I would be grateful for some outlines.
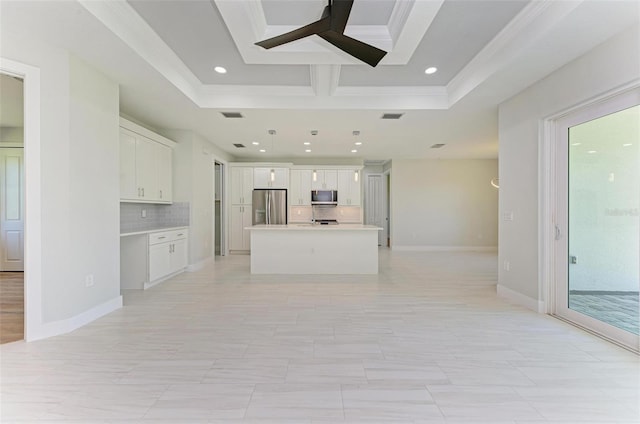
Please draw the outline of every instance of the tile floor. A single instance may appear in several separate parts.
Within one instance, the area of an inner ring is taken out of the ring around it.
[[[248,256],[233,256],[220,259],[203,271],[184,274],[144,292],[127,292],[124,308],[70,334],[32,343],[16,342],[0,346],[1,422],[138,423],[347,423],[370,422],[415,423],[640,423],[640,357],[558,320],[507,303],[495,295],[497,260],[493,254],[391,252],[381,249],[381,274],[374,276],[250,276]]]

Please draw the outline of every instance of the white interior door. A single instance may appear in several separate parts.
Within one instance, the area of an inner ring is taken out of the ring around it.
[[[0,227],[0,271],[24,271],[24,148],[0,148]]]
[[[383,174],[369,174],[367,177],[367,183],[365,205],[365,224],[378,226],[384,228],[385,226],[384,189],[383,178]],[[382,246],[386,245],[385,240],[385,231],[378,231],[378,245]]]

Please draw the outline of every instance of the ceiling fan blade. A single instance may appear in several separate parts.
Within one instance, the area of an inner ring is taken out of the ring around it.
[[[254,44],[264,48],[269,49],[284,44],[316,34],[320,32],[327,31],[330,27],[330,16],[326,16],[319,20],[292,31],[280,35],[275,37],[257,42]]]
[[[355,0],[334,0],[330,2],[331,4],[330,15],[331,13],[331,29],[339,33],[344,33],[350,14],[354,1]]]
[[[322,38],[343,51],[373,67],[375,67],[386,54],[387,52],[347,36],[343,34],[332,31],[328,31],[317,34]]]

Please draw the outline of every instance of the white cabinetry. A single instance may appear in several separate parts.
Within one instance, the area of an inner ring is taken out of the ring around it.
[[[249,227],[253,224],[252,223],[251,215],[252,211],[252,205],[231,205],[231,217],[230,240],[229,250],[238,252],[250,250],[250,231],[244,228]]]
[[[285,189],[289,189],[289,170],[286,168],[279,168],[257,167],[254,170],[253,181],[255,189],[271,189],[269,188]]]
[[[253,181],[253,168],[249,167],[231,167],[231,204],[252,204],[252,192],[254,184]]]
[[[187,246],[188,236],[188,230],[184,229],[150,233],[148,240],[149,274],[149,285],[153,285],[156,281],[185,269],[188,264],[188,250]]]
[[[359,170],[338,170],[338,206],[360,206],[361,202],[360,200],[361,196],[361,186]]]
[[[318,169],[312,171],[312,179],[311,186],[312,190],[337,190],[338,186],[337,181],[337,170],[322,170]]]
[[[291,170],[290,191],[289,197],[292,206],[310,206],[311,202],[311,170],[303,170],[297,169],[295,170]]]
[[[119,143],[120,147],[120,199],[124,202],[153,203],[172,203],[172,148],[175,143],[149,131],[142,127],[121,118],[120,122],[121,126]]]

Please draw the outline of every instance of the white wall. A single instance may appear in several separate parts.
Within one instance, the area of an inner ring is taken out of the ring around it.
[[[630,28],[579,58],[563,67],[499,106],[500,216],[507,212],[513,212],[513,221],[500,221],[499,234],[499,263],[510,262],[510,270],[506,271],[500,265],[499,286],[523,296],[524,303],[530,305],[542,299],[540,287],[542,283],[538,268],[539,240],[538,217],[539,204],[538,193],[539,170],[538,165],[538,152],[540,128],[542,120],[622,85],[638,79],[640,75],[640,35],[639,26]]]
[[[94,69],[71,56],[68,52],[55,47],[3,32],[1,50],[3,58],[37,67],[40,71],[40,141],[41,165],[40,170],[41,208],[39,212],[41,233],[35,236],[40,239],[42,261],[40,276],[27,290],[38,290],[41,294],[41,304],[38,313],[41,324],[30,338],[39,338],[68,331],[122,305],[119,289],[118,130],[118,85]],[[86,274],[94,274],[95,286],[85,287]],[[29,144],[26,148],[26,161],[29,161]],[[35,183],[26,174],[27,185]],[[27,220],[26,231],[30,228]]]
[[[496,176],[498,171],[497,159],[479,159],[477,160],[393,160],[393,168],[391,182],[391,238],[394,249],[451,249],[480,248],[496,249],[497,243],[498,191],[490,185],[490,180]]]
[[[165,129],[161,132],[167,137],[179,143],[174,150],[173,183],[173,200],[190,202],[189,265],[199,265],[213,257],[214,253],[214,170],[214,158],[225,161],[230,159],[228,155],[200,136],[190,131]]]

